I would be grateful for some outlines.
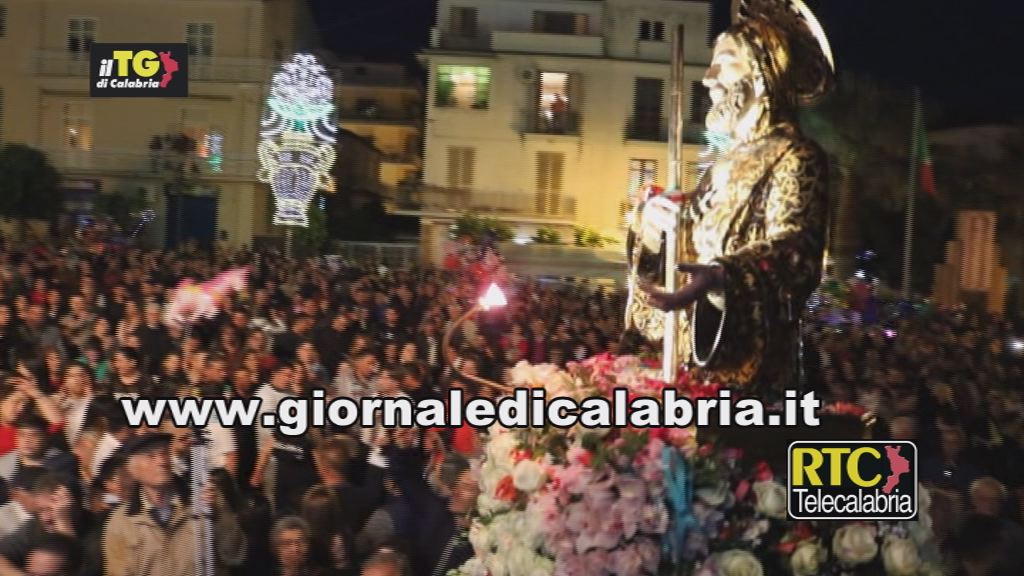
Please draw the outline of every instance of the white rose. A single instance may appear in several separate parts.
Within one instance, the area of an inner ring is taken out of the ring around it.
[[[790,563],[794,576],[815,576],[819,573],[821,565],[827,558],[827,550],[815,540],[806,540],[798,545],[791,558]]]
[[[507,556],[507,564],[509,576],[536,576],[537,554],[532,550],[523,546],[519,546],[512,549]]]
[[[540,488],[545,483],[545,472],[538,462],[528,459],[524,459],[517,463],[513,471],[513,483],[516,489],[528,493],[533,492]]]
[[[886,572],[890,576],[913,576],[917,574],[922,564],[917,547],[910,539],[891,536],[884,541],[882,548],[882,557]]]
[[[762,565],[756,557],[749,552],[741,550],[730,550],[719,554],[716,563],[718,576],[764,576],[764,571]]]
[[[534,367],[528,362],[524,360],[521,360],[511,369],[509,375],[511,382],[514,386],[520,386],[527,385],[533,381],[534,371]]]
[[[762,514],[771,518],[782,519],[786,518],[787,514],[787,494],[786,488],[777,482],[773,481],[760,481],[753,484],[753,490],[756,496],[756,510]]]
[[[511,503],[506,501],[495,498],[490,494],[486,493],[481,493],[477,501],[477,508],[481,514],[488,515],[509,510],[511,507]]]
[[[487,576],[488,573],[486,565],[478,558],[472,558],[460,567],[457,572],[458,576]]]
[[[469,540],[474,550],[476,556],[485,557],[489,556],[492,551],[494,543],[493,535],[489,527],[484,525],[478,521],[474,521],[469,532]]]
[[[863,524],[848,524],[838,529],[834,535],[832,544],[833,552],[840,561],[848,565],[855,565],[865,563],[874,558],[878,551],[878,545],[876,541],[876,530],[874,526]]]

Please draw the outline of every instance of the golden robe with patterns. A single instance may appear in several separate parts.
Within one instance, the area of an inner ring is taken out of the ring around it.
[[[695,191],[683,201],[677,248],[677,262],[721,265],[725,274],[724,290],[708,294],[678,315],[678,340],[681,363],[712,380],[730,384],[766,386],[774,388],[795,386],[799,335],[799,319],[807,299],[820,282],[824,252],[827,214],[827,157],[817,145],[804,137],[794,124],[786,122],[773,125],[756,138],[734,145],[707,172]],[[664,247],[660,238],[644,238],[643,206],[638,206],[627,244],[629,268],[628,279],[630,295],[625,324],[652,341],[663,337],[664,313],[649,306],[637,283],[644,278],[663,285]],[[684,286],[688,279],[678,273],[677,286]]]

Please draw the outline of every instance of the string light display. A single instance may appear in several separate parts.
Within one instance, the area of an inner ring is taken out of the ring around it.
[[[330,191],[334,189],[334,181],[330,173],[336,157],[334,146],[336,129],[333,119],[334,107],[333,101],[334,87],[333,82],[313,55],[297,53],[290,61],[282,64],[281,70],[274,75],[266,110],[261,121],[261,141],[257,150],[260,167],[257,176],[259,180],[270,184],[275,200],[274,225],[308,227],[307,210],[317,190]]]

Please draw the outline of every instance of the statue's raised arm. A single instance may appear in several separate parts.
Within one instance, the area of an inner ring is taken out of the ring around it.
[[[808,298],[820,281],[826,234],[827,194],[827,158],[820,148],[802,135],[796,121],[797,108],[820,99],[831,87],[835,72],[830,49],[818,21],[799,0],[745,0],[737,22],[717,39],[712,62],[702,83],[710,90],[712,105],[706,119],[707,130],[728,136],[730,144],[705,174],[696,190],[680,198],[677,255],[680,290],[667,294],[646,284],[665,285],[654,263],[665,254],[658,230],[664,226],[664,198],[638,205],[628,238],[630,300],[626,312],[626,324],[651,340],[663,337],[660,311],[683,310],[677,331],[681,361],[721,382],[772,387],[794,384],[800,314]]]

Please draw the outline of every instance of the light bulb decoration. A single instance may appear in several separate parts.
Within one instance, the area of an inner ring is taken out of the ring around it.
[[[270,184],[275,201],[274,225],[308,227],[308,209],[317,191],[330,192],[335,189],[331,170],[336,159],[334,109],[334,83],[315,57],[308,54],[295,54],[290,62],[285,62],[274,76],[265,112],[261,120],[261,141],[257,149],[259,163],[258,180]]]

